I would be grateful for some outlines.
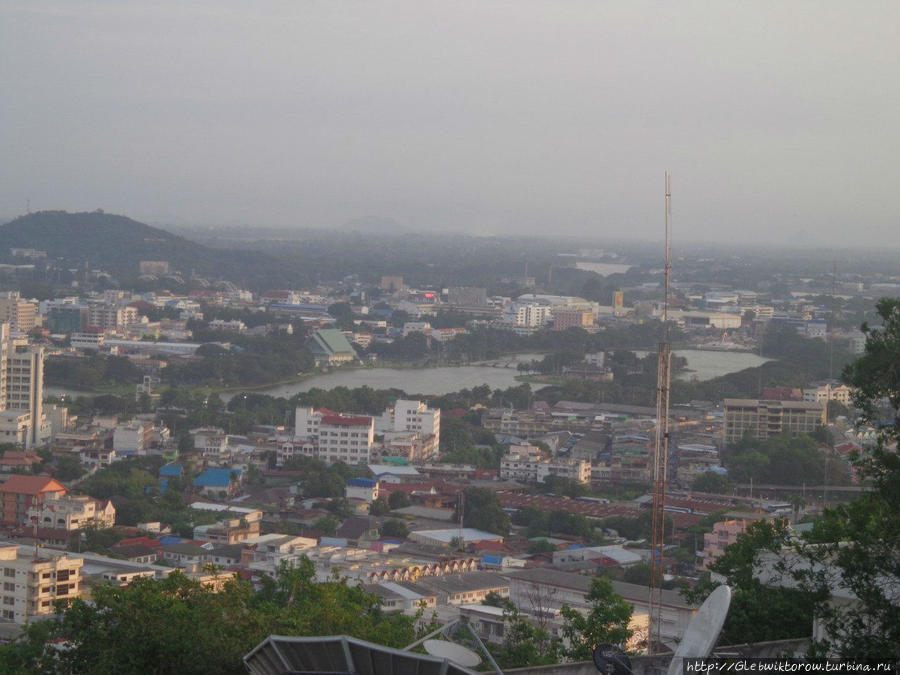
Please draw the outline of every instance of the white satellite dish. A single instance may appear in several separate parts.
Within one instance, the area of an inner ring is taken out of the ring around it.
[[[475,652],[461,645],[443,640],[430,639],[424,642],[423,646],[427,653],[436,657],[446,659],[458,665],[469,668],[478,666],[481,662],[481,657]]]
[[[732,597],[731,587],[721,584],[708,597],[691,620],[670,662],[667,675],[682,675],[683,663],[683,658],[704,658],[709,656],[717,642],[726,618]]]

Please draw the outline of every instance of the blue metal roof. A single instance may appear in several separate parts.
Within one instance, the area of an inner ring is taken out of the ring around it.
[[[196,477],[193,484],[197,487],[218,487],[227,488],[231,483],[231,474],[236,473],[239,479],[241,474],[241,470],[222,468],[208,468],[201,474]]]
[[[364,487],[374,487],[377,483],[377,481],[369,478],[360,477],[354,478],[347,479],[346,484],[347,486]]]

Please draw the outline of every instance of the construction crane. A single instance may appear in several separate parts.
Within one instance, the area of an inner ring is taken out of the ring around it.
[[[669,408],[671,349],[669,338],[668,315],[671,268],[670,252],[671,206],[670,174],[665,172],[665,276],[662,320],[663,324],[663,335],[658,350],[658,362],[656,428],[653,458],[653,489],[650,564],[650,582],[648,648],[650,654],[656,653],[662,645],[661,636],[661,587],[664,568],[665,528],[665,509],[669,436]]]

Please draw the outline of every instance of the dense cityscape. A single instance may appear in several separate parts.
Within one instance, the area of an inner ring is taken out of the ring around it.
[[[700,603],[718,582],[730,583],[736,593],[720,642],[752,655],[827,653],[876,655],[889,636],[863,643],[830,632],[820,607],[836,598],[855,605],[853,590],[786,579],[783,560],[813,555],[798,542],[831,543],[836,521],[879,490],[863,461],[894,432],[859,382],[866,359],[880,358],[860,324],[878,325],[879,298],[900,290],[900,277],[821,257],[800,274],[788,267],[740,288],[720,280],[758,264],[750,252],[711,266],[700,256],[680,252],[667,309],[674,352],[663,564],[651,571],[652,470],[656,449],[657,345],[663,338],[661,269],[653,247],[589,247],[573,243],[527,242],[543,252],[513,276],[502,269],[524,244],[512,241],[484,286],[456,286],[452,269],[432,276],[427,255],[409,276],[347,267],[292,288],[243,287],[225,274],[203,276],[154,258],[106,270],[53,243],[52,228],[89,242],[112,219],[123,233],[148,227],[115,216],[37,212],[2,226],[1,233],[25,232],[49,249],[13,247],[2,253],[0,409],[4,587],[2,613],[6,659],[22,668],[104,660],[112,671],[127,658],[184,660],[178,649],[198,650],[197,672],[241,672],[241,658],[268,634],[344,634],[397,648],[442,625],[462,620],[472,626],[502,669],[584,660],[597,640],[618,643],[632,654],[672,654]],[[659,644],[650,644],[649,585],[662,587]],[[299,582],[306,597],[302,609],[286,599]],[[884,301],[880,319],[894,326],[893,302]],[[163,600],[171,593],[194,599],[182,606]],[[505,244],[460,237],[459,246]],[[236,623],[233,603],[255,618]],[[154,229],[156,243],[180,237]],[[147,625],[161,623],[158,635],[146,636]],[[372,260],[383,253],[373,237]]]
[[[900,673],[900,252],[898,3],[543,0],[299,0],[8,0],[0,3],[0,526],[0,675],[475,675],[702,675],[716,671]]]

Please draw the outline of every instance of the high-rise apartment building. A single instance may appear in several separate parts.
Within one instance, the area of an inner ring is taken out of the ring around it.
[[[25,338],[11,338],[8,323],[0,323],[0,414],[0,437],[10,437],[11,424],[20,427],[22,414],[28,413],[29,419],[27,432],[22,440],[18,440],[19,430],[14,434],[18,439],[12,442],[25,445],[26,450],[41,444],[48,432],[43,415],[43,375],[44,353],[43,347],[30,345]]]
[[[11,332],[27,333],[36,326],[37,307],[35,303],[21,299],[18,291],[0,292],[0,322],[9,323]]]

